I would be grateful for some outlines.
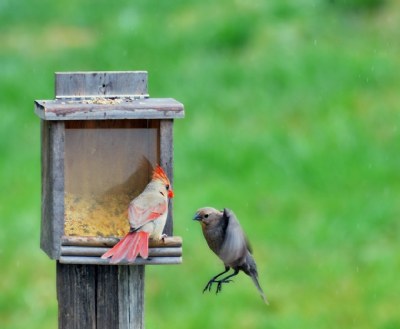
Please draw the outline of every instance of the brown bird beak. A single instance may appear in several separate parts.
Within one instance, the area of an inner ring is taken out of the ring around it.
[[[197,213],[196,213],[193,219],[194,220],[201,221],[202,219],[201,215]]]

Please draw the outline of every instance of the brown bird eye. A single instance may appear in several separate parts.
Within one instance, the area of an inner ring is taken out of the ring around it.
[[[209,218],[207,217],[210,215],[206,214],[204,216],[205,218]]]

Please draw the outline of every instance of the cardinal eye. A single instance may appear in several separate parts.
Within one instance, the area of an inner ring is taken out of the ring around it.
[[[169,190],[170,186],[171,185],[166,185],[166,189]]]

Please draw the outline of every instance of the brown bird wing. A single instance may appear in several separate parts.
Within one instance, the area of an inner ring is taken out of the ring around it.
[[[219,253],[219,257],[223,260],[226,265],[230,266],[234,266],[238,265],[241,261],[247,254],[248,246],[247,240],[243,231],[234,213],[229,209],[225,207],[223,214],[224,219],[228,222],[226,228],[224,241],[221,248]]]

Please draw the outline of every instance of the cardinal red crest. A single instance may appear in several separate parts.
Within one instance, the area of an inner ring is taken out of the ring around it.
[[[161,166],[157,165],[153,172],[152,180],[153,179],[157,179],[162,181],[166,184],[170,184],[169,180],[166,174],[162,168]]]

